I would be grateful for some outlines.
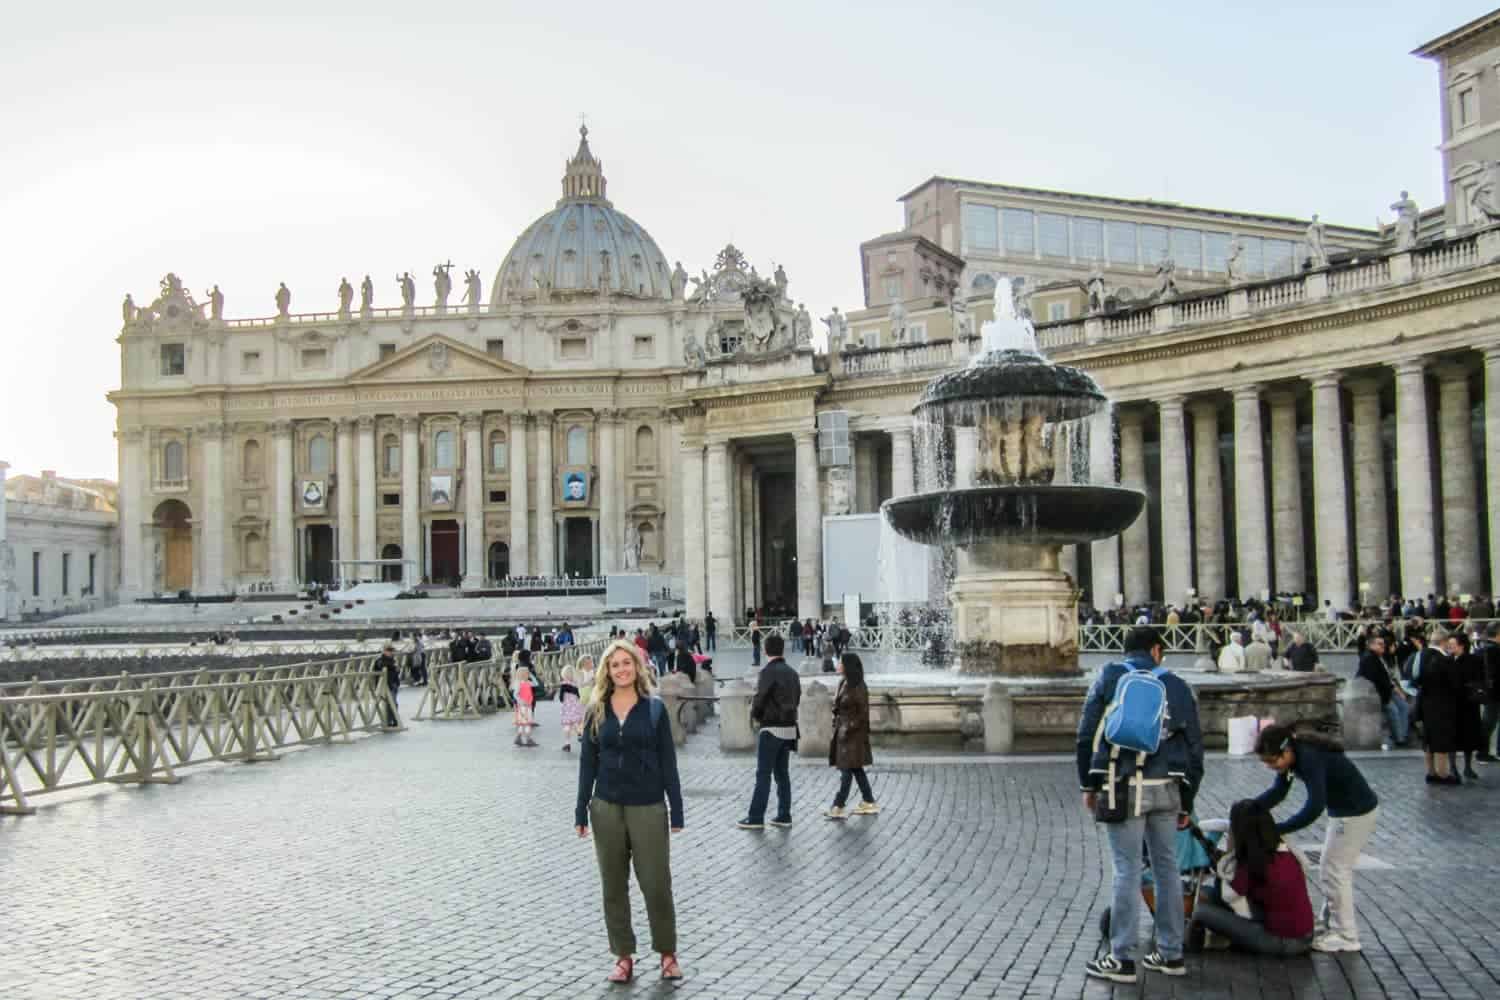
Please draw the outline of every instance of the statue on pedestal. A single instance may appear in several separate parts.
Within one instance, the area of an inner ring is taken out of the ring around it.
[[[1415,246],[1416,242],[1419,210],[1416,202],[1410,198],[1407,190],[1401,190],[1399,198],[1389,206],[1396,214],[1396,219],[1394,224],[1395,248],[1398,252],[1409,250]]]
[[[962,295],[954,295],[950,303],[950,310],[952,321],[953,337],[960,340],[972,337],[973,333],[973,319],[967,303]]]
[[[1243,277],[1241,260],[1245,249],[1237,236],[1231,239],[1228,255],[1226,259],[1226,273],[1229,284],[1233,285],[1241,281]]]
[[[352,285],[348,282],[347,277],[341,278],[338,292],[339,307],[338,312],[339,318],[346,320],[350,318],[351,309],[354,291]]]
[[[210,318],[215,321],[222,321],[223,317],[223,311],[224,297],[217,284],[215,284],[208,294],[210,309]]]
[[[465,278],[466,290],[464,300],[471,312],[478,312],[482,303],[482,284],[480,274],[476,268],[465,271]]]
[[[435,295],[435,303],[439,311],[446,311],[449,296],[451,292],[452,284],[450,271],[454,264],[450,261],[445,264],[439,264],[433,268]]]
[[[1474,188],[1470,196],[1471,205],[1477,217],[1491,223],[1500,220],[1500,161],[1485,161],[1480,183]]]
[[[778,263],[773,274],[773,278],[777,291],[777,302],[787,302],[788,279],[783,267]]]
[[[409,312],[414,308],[415,286],[414,280],[408,271],[396,277],[400,288],[403,309]]]
[[[627,521],[623,551],[623,567],[626,571],[635,572],[639,570],[643,546],[639,531],[634,521]]]
[[[122,305],[122,317],[124,324],[128,325],[136,321],[138,311],[131,295],[128,292]]]
[[[1313,268],[1322,268],[1328,266],[1328,255],[1325,243],[1325,226],[1320,222],[1318,213],[1314,213],[1306,232],[1309,259]]]
[[[841,353],[848,334],[848,326],[846,318],[835,305],[829,315],[821,320],[828,328],[828,351],[830,355]]]
[[[1169,254],[1164,252],[1156,270],[1156,283],[1153,293],[1153,298],[1158,301],[1169,300],[1177,296],[1178,292],[1175,280],[1175,261]]]
[[[902,302],[898,299],[891,303],[888,313],[892,343],[901,344],[905,342],[908,327],[907,314]]]
[[[1102,312],[1105,308],[1107,300],[1107,289],[1102,269],[1096,266],[1089,274],[1086,285],[1088,304],[1087,309],[1089,313],[1095,313]]]
[[[694,277],[690,279],[695,286],[687,301],[693,304],[705,304],[712,296],[713,282],[705,268],[699,277]]]
[[[684,300],[686,288],[689,278],[680,261],[676,261],[671,277],[671,296],[673,300],[679,302]]]
[[[283,281],[279,286],[275,299],[279,317],[286,318],[289,314],[289,308],[291,293]]]
[[[374,288],[372,278],[368,274],[364,277],[361,287],[361,314],[367,316],[372,312]]]
[[[706,365],[706,355],[704,350],[693,333],[689,332],[686,336],[684,342],[684,365],[691,369],[703,369]]]
[[[793,319],[794,343],[799,347],[810,344],[812,335],[811,317],[804,303],[799,303]]]

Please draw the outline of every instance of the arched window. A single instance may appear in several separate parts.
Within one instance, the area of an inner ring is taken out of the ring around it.
[[[635,437],[635,463],[637,467],[648,468],[654,467],[656,463],[655,436],[651,428],[643,425],[638,428]]]
[[[383,474],[388,477],[393,477],[399,475],[400,469],[400,447],[398,439],[395,435],[386,435],[383,439],[382,447],[383,461]]]
[[[166,443],[163,448],[162,455],[162,479],[171,482],[181,481],[185,479],[185,452],[183,444],[179,441],[173,440]]]
[[[381,582],[402,582],[402,567],[398,565],[383,565],[381,569]],[[388,543],[382,547],[380,556],[381,560],[397,560],[402,558],[402,551],[399,545]]]
[[[489,546],[488,555],[488,576],[490,580],[498,581],[510,576],[509,563],[509,549],[507,544],[503,542],[494,542]]]
[[[567,435],[567,464],[571,466],[588,465],[588,433],[586,428],[579,426],[569,428]]]
[[[255,440],[246,441],[243,449],[242,468],[242,479],[248,482],[257,482],[261,480],[263,475],[263,458],[260,444]]]
[[[252,572],[263,572],[265,568],[265,545],[263,537],[257,532],[252,531],[246,534],[244,539],[245,559],[245,570]]]
[[[455,436],[452,430],[438,430],[434,436],[434,451],[433,468],[450,469],[455,467]]]
[[[308,473],[316,475],[323,475],[328,473],[330,464],[330,448],[329,441],[326,435],[318,432],[308,441]]]
[[[505,433],[499,430],[490,432],[489,439],[489,464],[491,472],[501,472],[506,470],[508,466],[508,445]]]
[[[650,522],[641,522],[638,526],[638,534],[640,541],[640,557],[643,562],[656,562],[659,558],[656,545],[656,533],[653,526]]]

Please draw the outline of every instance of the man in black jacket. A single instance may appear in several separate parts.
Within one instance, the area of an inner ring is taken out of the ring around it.
[[[1368,680],[1374,687],[1381,699],[1382,708],[1390,729],[1390,740],[1383,742],[1383,749],[1389,749],[1392,743],[1403,747],[1407,741],[1407,707],[1403,692],[1396,688],[1384,660],[1386,639],[1383,635],[1375,634],[1368,638],[1365,651],[1360,657],[1356,676]]]
[[[760,672],[757,688],[751,707],[751,718],[760,728],[757,738],[757,767],[755,784],[748,816],[737,824],[742,829],[763,831],[765,824],[764,814],[768,803],[771,781],[774,776],[777,791],[778,809],[770,824],[781,829],[792,826],[789,756],[796,747],[798,734],[797,719],[802,690],[799,675],[783,660],[784,640],[780,633],[774,632],[765,638],[764,647],[769,659]]]
[[[1484,660],[1487,697],[1482,709],[1483,745],[1476,759],[1488,763],[1496,762],[1496,731],[1500,724],[1500,623],[1492,622],[1487,628],[1485,640],[1475,647]]]
[[[400,727],[400,720],[397,711],[397,693],[400,685],[401,673],[395,654],[395,649],[392,643],[388,642],[384,645],[381,656],[375,661],[375,668],[383,673],[389,693],[389,701],[383,704],[387,727],[393,729]]]

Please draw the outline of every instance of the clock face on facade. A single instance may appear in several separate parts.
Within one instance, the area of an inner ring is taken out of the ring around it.
[[[322,484],[316,481],[305,481],[303,485],[302,499],[305,506],[322,506],[324,499],[324,492]]]

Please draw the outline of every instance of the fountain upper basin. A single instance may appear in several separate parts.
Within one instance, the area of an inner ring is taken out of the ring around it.
[[[1046,421],[1072,420],[1090,415],[1106,405],[1106,398],[1092,377],[1082,370],[1068,366],[1051,364],[1035,353],[1012,349],[990,350],[975,358],[967,367],[938,376],[929,382],[914,408],[917,415],[941,413],[945,421],[955,426],[971,426],[983,419],[984,408],[1005,407],[1015,401],[1036,408],[1046,399]]]
[[[935,491],[891,499],[882,504],[882,514],[895,531],[906,538],[929,546],[951,542],[961,547],[993,541],[1008,541],[1031,545],[1062,545],[1086,543],[1115,536],[1131,525],[1143,510],[1147,498],[1139,491],[1122,487],[1083,485],[1014,485]]]

